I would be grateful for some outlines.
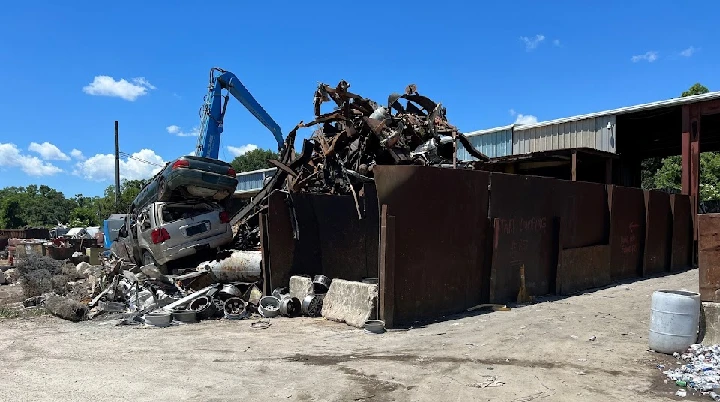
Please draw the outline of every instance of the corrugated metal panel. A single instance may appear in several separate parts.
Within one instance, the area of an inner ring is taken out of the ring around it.
[[[504,128],[499,128],[494,131],[483,130],[482,132],[476,132],[465,134],[475,149],[492,158],[506,156],[512,154],[512,125]],[[471,157],[463,145],[458,142],[458,159],[466,161],[476,159]]]
[[[610,116],[601,116],[575,121],[567,121],[562,123],[548,125],[516,126],[513,131],[512,154],[521,154],[571,148],[590,148],[602,151],[616,153],[615,127],[616,119],[615,115]]]
[[[273,175],[276,169],[274,167],[270,169],[265,169],[248,172],[245,172],[237,174],[238,184],[236,188],[236,192],[249,191],[254,190],[258,190],[262,188],[264,184],[264,179]]]

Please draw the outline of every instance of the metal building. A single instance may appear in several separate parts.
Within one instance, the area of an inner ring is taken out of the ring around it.
[[[506,156],[512,154],[513,150],[513,129],[514,125],[508,125],[491,129],[475,131],[465,134],[472,145],[476,149],[489,157],[493,158]],[[459,160],[469,161],[474,159],[469,154],[462,144],[458,144],[458,152],[457,156]]]
[[[238,173],[236,176],[238,183],[235,193],[235,197],[240,198],[252,197],[263,187],[266,179],[273,176],[277,168],[269,168],[267,169],[263,169],[247,172]]]
[[[480,168],[487,170],[534,174],[575,180],[596,181],[635,187],[640,187],[641,162],[646,158],[682,155],[682,193],[697,197],[699,193],[699,155],[701,151],[720,151],[720,92],[710,92],[705,94],[676,98],[582,115],[525,125],[516,125],[468,133],[477,149],[494,159]],[[512,140],[512,152],[506,152],[508,129]],[[460,159],[468,157],[464,148],[458,155]]]

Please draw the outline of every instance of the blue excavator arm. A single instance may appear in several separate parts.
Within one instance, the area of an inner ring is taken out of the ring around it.
[[[226,95],[223,103],[222,89],[226,90],[245,106],[248,111],[259,121],[271,131],[278,144],[278,151],[283,147],[283,135],[280,127],[255,99],[243,84],[233,73],[217,68],[212,68],[210,72],[210,82],[204,104],[200,111],[201,119],[200,131],[196,151],[196,156],[218,159],[220,147],[220,136],[223,131],[223,121],[229,97]]]

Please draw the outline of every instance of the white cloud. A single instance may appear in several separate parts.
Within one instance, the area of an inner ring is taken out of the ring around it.
[[[132,80],[136,85],[147,88],[153,90],[157,88],[151,84],[145,77],[136,77],[138,78],[133,78]]]
[[[658,52],[654,51],[649,51],[644,54],[632,56],[631,61],[634,62],[646,61],[651,63],[657,60],[659,56],[658,57]]]
[[[562,44],[561,43],[559,39],[555,39],[554,41],[553,39],[553,45],[557,47],[558,47]]]
[[[545,40],[545,36],[541,34],[538,34],[533,38],[522,36],[524,37],[520,37],[520,40],[525,43],[526,51],[531,51],[538,47],[539,44]]]
[[[38,153],[43,160],[61,160],[66,161],[71,159],[56,146],[48,142],[44,142],[41,144],[35,142],[31,142],[30,146],[28,147],[29,151]]]
[[[119,97],[129,101],[134,101],[139,97],[147,94],[149,90],[153,90],[157,88],[151,84],[143,77],[133,78],[130,82],[124,79],[116,81],[113,77],[107,76],[95,76],[93,82],[83,87],[83,92],[90,95],[97,96]]]
[[[71,156],[76,159],[80,160],[84,160],[85,158],[84,154],[79,150],[77,149],[73,149],[70,153]]]
[[[120,163],[120,173],[121,179],[137,180],[150,178],[160,171],[165,164],[164,160],[152,150],[148,149],[143,149],[127,157],[121,158]],[[86,179],[96,181],[114,181],[114,176],[115,160],[113,154],[97,154],[84,161],[77,163],[73,174],[77,175]]]
[[[693,46],[690,46],[690,47],[680,52],[680,55],[684,57],[690,57],[695,53],[696,53],[698,49]]]
[[[182,137],[197,137],[199,134],[199,129],[198,127],[194,127],[190,132],[186,132],[182,130],[182,128],[176,125],[171,125],[167,127],[166,128],[167,132],[170,134]]]
[[[538,121],[537,117],[532,115],[529,115],[517,114],[515,124],[524,125],[537,123]]]
[[[509,110],[510,115],[516,117],[516,119],[514,123],[520,125],[533,124],[538,122],[538,120],[536,116],[530,115],[525,115],[518,113],[513,109]]]
[[[27,155],[23,155],[17,146],[11,143],[0,143],[0,168],[19,168],[25,173],[32,176],[50,176],[62,172],[62,169],[50,163],[44,162],[38,157]]]
[[[248,145],[243,145],[239,147],[229,146],[227,146],[228,151],[235,157],[237,157],[253,150],[258,149],[258,146],[253,144],[246,144]]]

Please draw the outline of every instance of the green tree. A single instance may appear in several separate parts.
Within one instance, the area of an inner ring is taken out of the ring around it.
[[[69,221],[70,226],[74,227],[78,227],[99,226],[100,222],[99,221],[98,212],[90,207],[76,207],[71,211]]]
[[[684,91],[681,95],[681,97],[683,97],[702,94],[710,92],[708,88],[703,85],[699,83],[696,83],[690,87],[687,91]]]
[[[279,155],[271,150],[262,149],[258,148],[236,157],[231,163],[236,172],[245,172],[274,167],[267,161],[270,159],[279,160]]]
[[[26,226],[27,224],[22,215],[22,197],[15,194],[6,196],[0,199],[0,227],[10,229],[17,229]]]

